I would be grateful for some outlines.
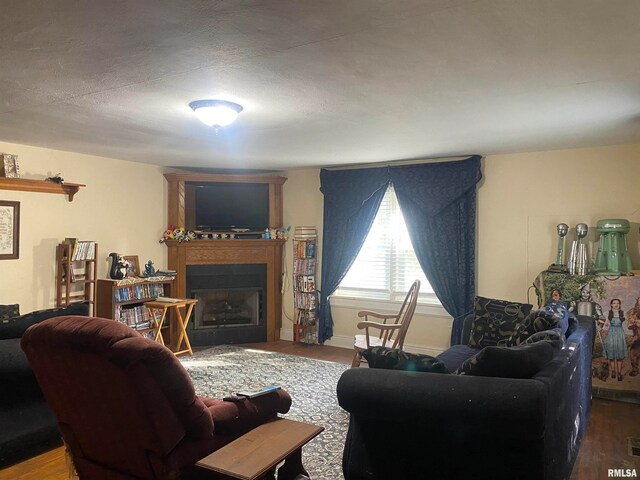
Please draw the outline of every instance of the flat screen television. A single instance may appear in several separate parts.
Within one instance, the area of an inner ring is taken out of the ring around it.
[[[195,186],[195,222],[197,230],[218,231],[246,230],[255,231],[262,231],[269,227],[269,184],[262,184],[209,183]]]

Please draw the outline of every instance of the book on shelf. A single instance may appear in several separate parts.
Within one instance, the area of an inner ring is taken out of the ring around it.
[[[164,294],[164,285],[160,283],[146,283],[142,284],[125,285],[114,290],[114,298],[116,302],[134,300],[151,300]]]
[[[76,238],[71,237],[67,237],[63,242],[70,245],[69,254],[71,262],[72,261],[91,260],[95,260],[95,251],[96,241],[91,241],[79,240]]]
[[[70,275],[70,282],[75,282],[76,279],[74,270],[73,265],[69,265]],[[65,280],[66,280],[69,273],[67,270],[67,264],[63,262],[62,266],[63,272],[63,276],[61,277]]]

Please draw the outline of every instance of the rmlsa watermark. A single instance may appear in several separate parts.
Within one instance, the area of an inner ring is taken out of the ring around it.
[[[636,469],[625,469],[619,468],[621,469],[608,469],[608,478],[636,478],[638,477]]]

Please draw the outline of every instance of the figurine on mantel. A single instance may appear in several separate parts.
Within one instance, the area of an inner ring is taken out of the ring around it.
[[[146,277],[151,277],[155,275],[156,271],[151,260],[150,260],[144,265],[145,270],[144,275]]]

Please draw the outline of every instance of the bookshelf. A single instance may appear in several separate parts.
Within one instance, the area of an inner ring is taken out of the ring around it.
[[[66,306],[71,303],[87,301],[90,305],[90,314],[95,315],[96,269],[96,260],[98,249],[97,243],[92,241],[79,241],[75,239],[67,239],[66,241],[58,245],[56,249],[56,303],[58,307]]]
[[[313,227],[302,227],[295,227],[293,245],[293,284],[294,308],[294,341],[303,343],[318,344],[317,304],[316,274],[317,230]]]
[[[164,276],[146,278],[126,278],[121,280],[99,279],[97,283],[96,308],[96,313],[98,317],[114,319],[135,329],[145,336],[152,338],[154,330],[149,313],[143,303],[153,300],[159,296],[171,297],[174,277]],[[169,327],[163,326],[163,330]]]

